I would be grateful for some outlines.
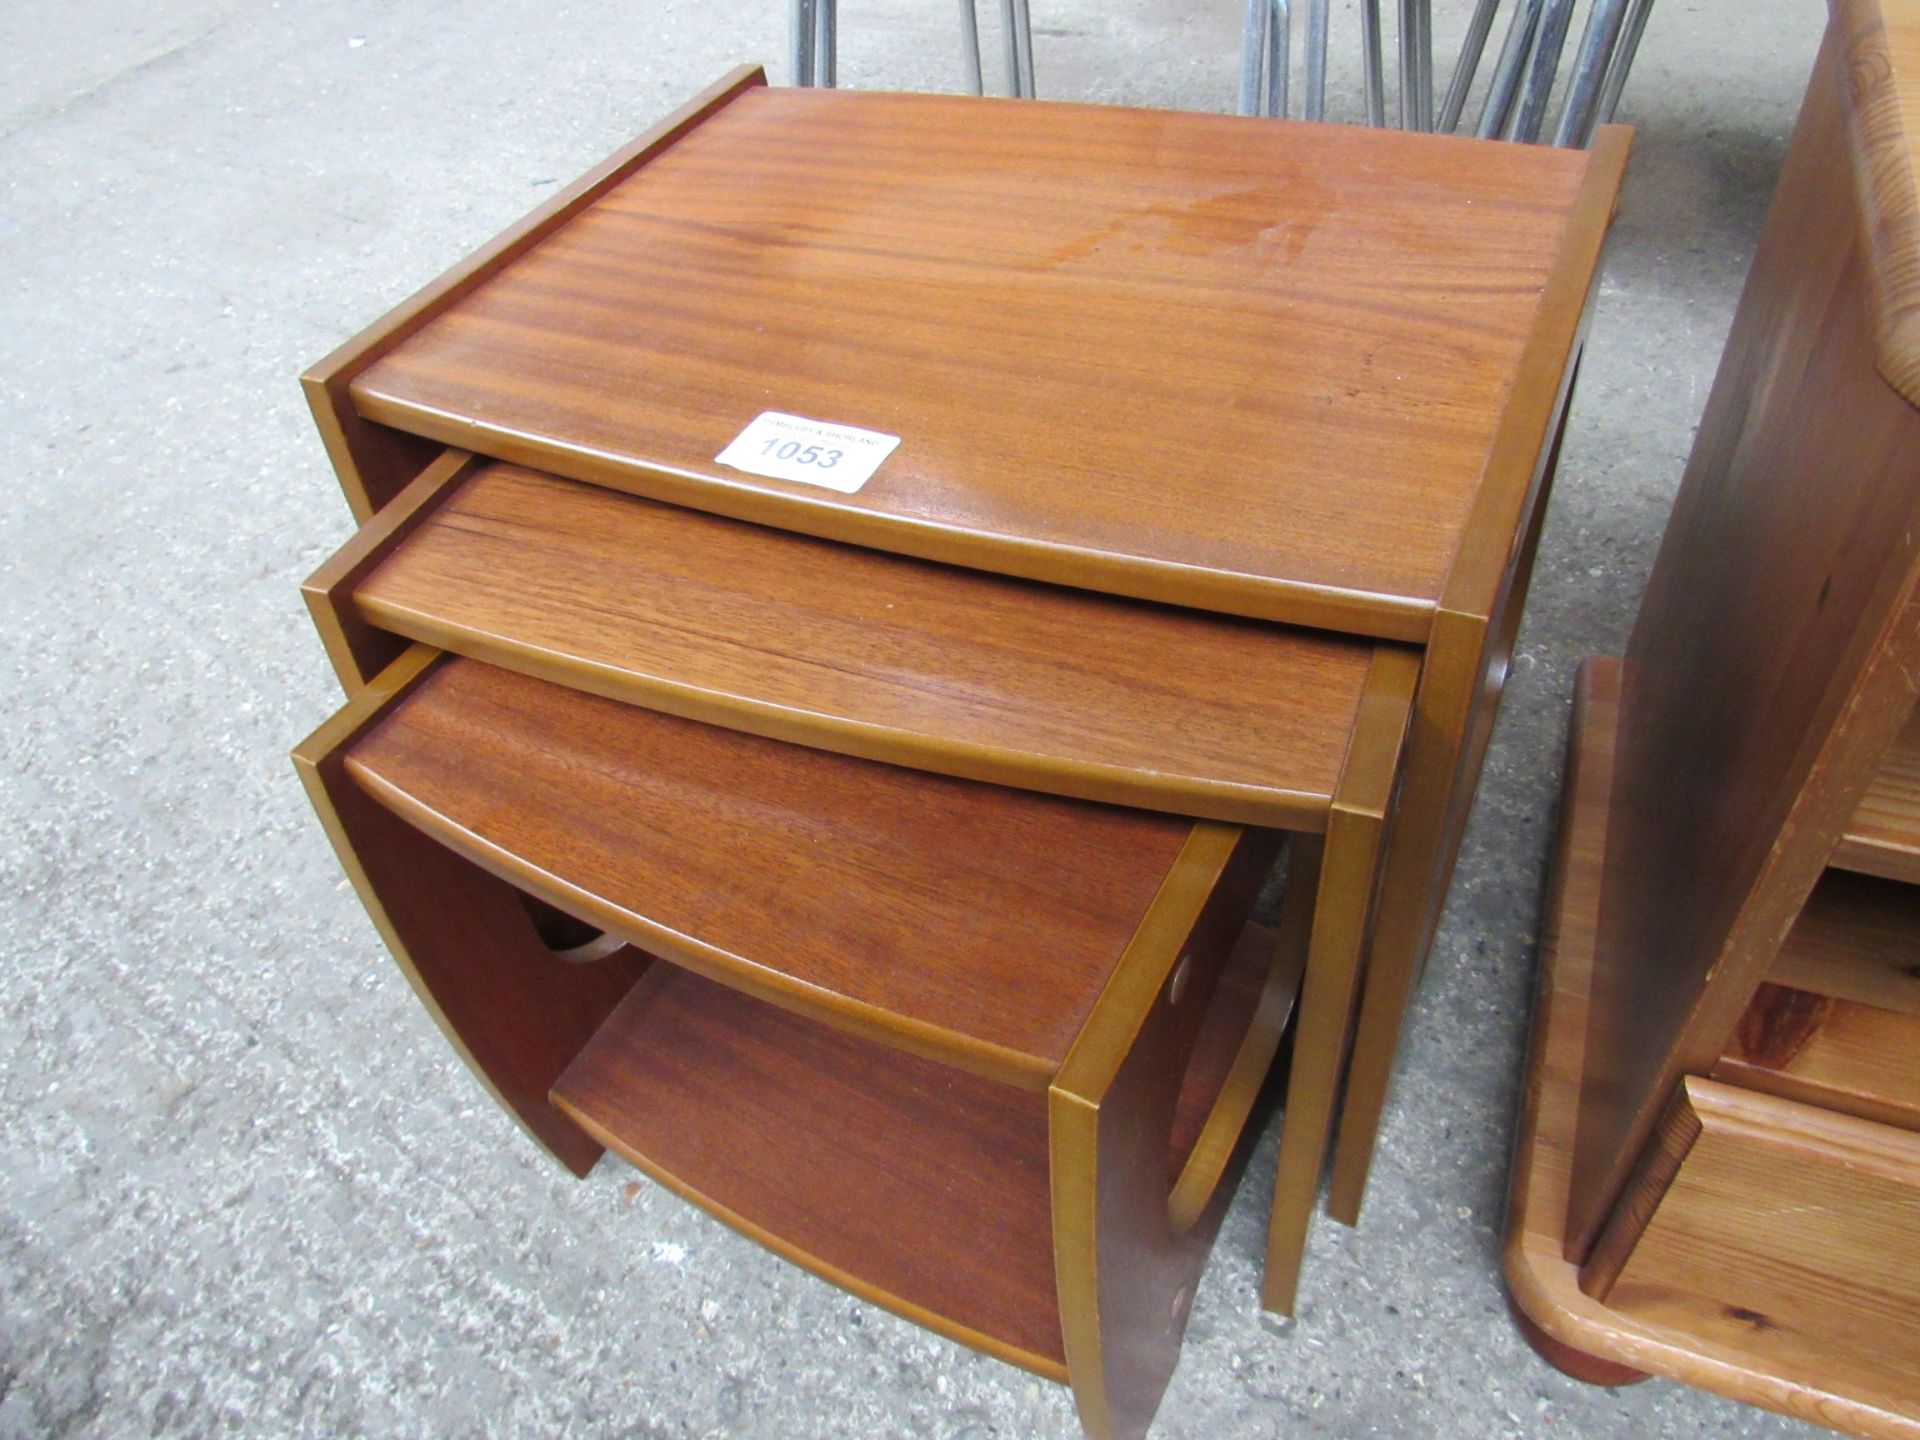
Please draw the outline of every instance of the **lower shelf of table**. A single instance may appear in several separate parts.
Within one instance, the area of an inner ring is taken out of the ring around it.
[[[838,1030],[662,962],[649,969],[552,1089],[553,1103],[604,1144],[663,1184],[771,1250],[852,1292],[938,1332],[1057,1381],[1067,1378],[1054,1264],[1047,1097]],[[1171,1191],[1226,1087],[1238,1082],[1248,1020],[1273,956],[1272,933],[1250,926],[1218,983],[1181,1094],[1167,1179]]]
[[[554,1087],[553,1101],[625,1159],[768,1248],[907,1318],[1057,1379],[1065,1377],[1050,1235],[1046,1099],[826,1026],[661,963],[645,976]]]

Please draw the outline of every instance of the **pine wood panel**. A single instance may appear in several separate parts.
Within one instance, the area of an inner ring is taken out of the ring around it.
[[[933,776],[792,746],[604,700],[468,660],[446,661],[347,756],[348,772],[379,799],[478,863],[657,954],[770,999],[1035,1089],[1053,1073],[1165,883],[1212,884],[1220,872],[1188,873],[1177,864],[1193,822]],[[1254,846],[1272,863],[1277,837],[1200,824],[1225,836],[1227,854]]]
[[[1920,889],[1898,882],[1830,870],[1817,885],[1770,968],[1768,978],[1776,984],[1920,1017]]]
[[[1592,158],[1545,147],[1510,152],[1449,138],[1114,108],[760,88],[742,94],[497,275],[404,340],[352,383],[360,416],[570,476],[812,533],[1050,580],[1403,639],[1422,638],[1479,494]],[[718,467],[712,457],[766,408],[904,437],[865,488],[850,496]]]
[[[1920,405],[1920,184],[1916,183],[1916,144],[1920,142],[1920,15],[1907,0],[1834,0],[1830,8],[1844,41],[1850,93],[1849,128],[1857,162],[1874,306],[1874,321],[1880,370],[1913,403]]]
[[[1912,712],[1920,664],[1920,484],[1920,416],[1878,374],[1844,119],[1845,75],[1831,33],[1815,68],[1716,381],[1628,647],[1601,947],[1607,961],[1596,978],[1592,1079],[1584,1087],[1572,1253],[1582,1256],[1681,1076],[1711,1069],[1824,867],[1880,760]]]
[[[352,590],[352,611],[365,624],[603,695],[807,745],[978,779],[1275,828],[1322,829],[1367,676],[1371,643],[1105,597],[817,541],[506,466],[488,466],[458,486]]]
[[[1920,1413],[1911,1403],[1893,1412],[1836,1384],[1838,1372],[1804,1378],[1782,1375],[1741,1339],[1655,1324],[1622,1313],[1582,1292],[1577,1268],[1564,1254],[1579,1098],[1585,1063],[1620,677],[1619,661],[1602,659],[1583,666],[1576,703],[1566,795],[1544,928],[1527,1076],[1516,1138],[1503,1266],[1510,1293],[1525,1334],[1546,1337],[1545,1358],[1579,1377],[1619,1384],[1633,1371],[1662,1375],[1852,1434],[1883,1440],[1920,1440]]]
[[[836,1030],[670,966],[661,966],[658,983],[642,985],[612,1016],[554,1087],[554,1102],[617,1153],[770,1249],[908,1318],[1058,1380],[1065,1378],[1051,1239],[1045,1098]]]
[[[1759,987],[1726,1052],[1712,1070],[1714,1078],[1783,1097],[1911,1130],[1920,1130],[1920,1017],[1768,984]]]
[[[1902,732],[1897,743],[1882,756],[1866,792],[1856,808],[1832,856],[1831,863],[1844,868],[1909,883],[1920,884],[1920,717],[1913,717]]]
[[[1920,1136],[1691,1078],[1682,1091],[1698,1132],[1604,1299],[1611,1310],[1654,1328],[1703,1338],[1794,1384],[1837,1391],[1910,1420],[1920,1408]]]

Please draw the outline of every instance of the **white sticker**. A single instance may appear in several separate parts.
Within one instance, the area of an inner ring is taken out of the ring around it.
[[[849,494],[858,491],[899,443],[899,437],[848,426],[830,424],[778,412],[760,413],[716,458],[717,463],[762,476],[814,485]]]

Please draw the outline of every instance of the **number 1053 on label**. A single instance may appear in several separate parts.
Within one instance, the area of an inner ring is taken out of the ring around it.
[[[861,488],[900,443],[899,437],[860,428],[829,423],[778,412],[764,412],[753,420],[716,457],[717,463],[752,474],[811,485],[851,494]]]

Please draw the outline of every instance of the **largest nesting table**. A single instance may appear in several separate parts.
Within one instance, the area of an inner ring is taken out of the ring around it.
[[[1346,1065],[1330,1210],[1356,1219],[1408,994],[1432,935],[1514,641],[1603,240],[1628,146],[1618,129],[1589,153],[1398,133],[1067,105],[772,89],[740,70],[313,368],[304,379],[361,535],[309,588],[316,619],[354,701],[303,753],[324,812],[344,806],[397,875],[448,865],[445,881],[497,924],[525,924],[453,862],[416,856],[365,798],[546,903],[794,1008],[1017,1087],[1053,1084],[1072,1068],[1073,1028],[1021,1048],[978,1017],[916,1030],[859,997],[823,951],[824,979],[775,978],[609,899],[633,875],[573,886],[558,873],[598,852],[558,815],[515,829],[515,856],[486,839],[523,790],[531,814],[555,785],[602,782],[642,744],[666,766],[716,766],[735,786],[711,825],[766,823],[743,799],[766,756],[714,750],[718,728],[983,783],[1006,798],[1007,865],[1043,865],[1049,824],[1132,856],[1190,940],[1073,1008],[1089,1035],[1114,988],[1145,985],[1146,1025],[1198,956],[1208,992],[1252,996],[1276,985],[1233,941],[1275,830],[1326,832],[1314,945],[1351,953],[1345,965],[1309,967],[1288,1098],[1295,1111],[1331,1114]],[[557,982],[568,996],[546,1056],[471,1053],[527,1124],[576,1168],[619,1133],[594,1100],[645,1080],[611,1073],[597,1037],[622,1016],[647,1026],[672,1013],[713,1052],[783,1044],[772,1022],[680,983],[636,1000],[646,961],[607,941],[594,968]],[[767,413],[879,434],[897,443],[852,486],[742,468],[737,436]],[[1265,1300],[1291,1311],[1305,1217],[1320,1180],[1325,1124],[1282,1157]],[[1177,1084],[1160,1113],[1206,1182],[1177,1174],[1199,1236],[1227,1166],[1213,1123]],[[1154,1043],[1244,1095],[1274,1019]],[[1061,945],[1096,946],[1117,921],[1036,900],[1008,875],[969,869],[984,906],[1025,893]],[[1158,1381],[1126,1373],[1082,1411],[1096,1430],[1139,1428],[1157,1401]],[[539,790],[498,739],[553,729],[578,751]],[[1023,810],[1022,790],[1199,821],[1074,820]],[[585,692],[697,722],[695,732],[630,731]],[[1149,1326],[1156,1347],[1181,1326],[1189,1288]],[[1048,1371],[1042,1346],[988,1345]],[[864,795],[904,781],[810,781]],[[478,756],[471,774],[435,759],[447,746]],[[1319,870],[1319,842],[1295,855],[1296,880]],[[599,829],[644,850],[645,827]]]

